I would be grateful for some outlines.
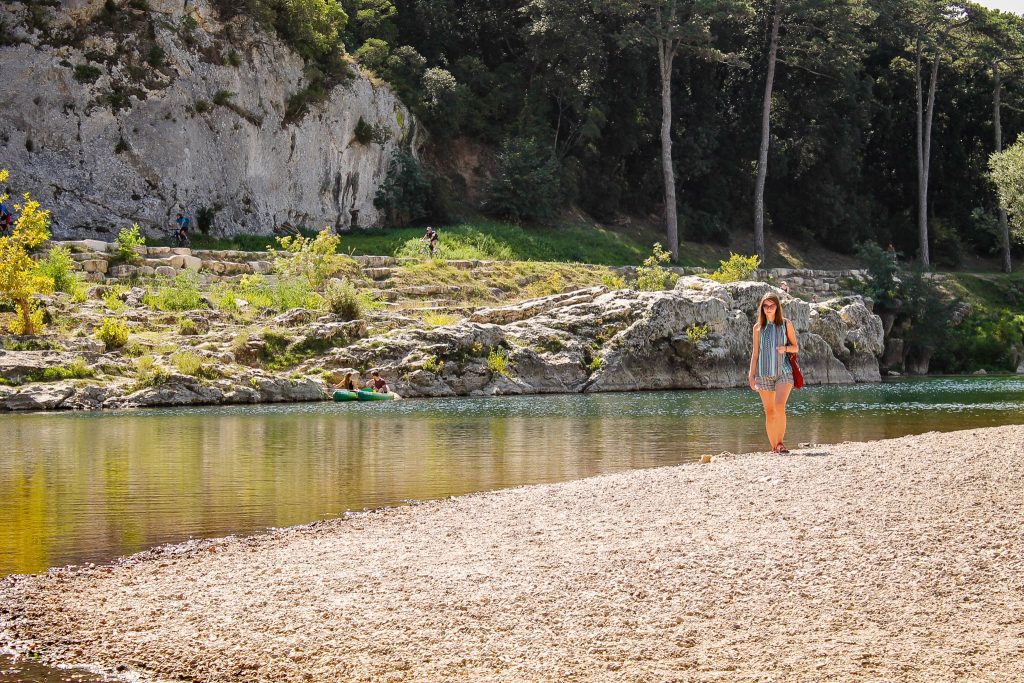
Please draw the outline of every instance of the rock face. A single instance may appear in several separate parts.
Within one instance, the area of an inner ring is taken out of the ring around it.
[[[407,329],[362,341],[318,359],[311,368],[381,367],[395,391],[408,396],[426,396],[745,387],[751,349],[753,316],[758,299],[771,288],[768,284],[747,282],[724,285],[691,275],[680,279],[673,292],[608,291],[604,286],[532,300],[513,306],[478,311],[469,319],[454,325],[429,329]],[[799,334],[801,367],[808,384],[879,381],[878,358],[883,349],[881,321],[855,296],[814,305],[782,296],[786,314]]]
[[[0,3],[0,19],[15,44],[0,47],[5,96],[0,126],[0,157],[12,173],[15,192],[29,191],[53,212],[55,237],[105,236],[137,221],[148,232],[168,231],[178,210],[212,223],[214,234],[267,233],[281,222],[344,230],[375,225],[380,217],[372,202],[398,143],[412,138],[412,117],[393,93],[358,74],[333,89],[323,105],[313,105],[305,116],[286,118],[288,100],[308,84],[301,59],[273,35],[266,35],[245,15],[223,21],[208,1],[149,0],[146,11],[121,2],[113,16],[104,10],[104,0],[80,0],[57,7],[16,3]],[[353,134],[361,119],[374,140],[359,143]]]

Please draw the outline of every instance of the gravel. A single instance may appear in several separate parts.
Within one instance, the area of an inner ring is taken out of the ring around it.
[[[52,570],[45,575],[9,577],[0,583],[0,643],[48,661],[124,669],[154,680],[248,681],[629,681],[1024,680],[1024,425],[800,449],[789,456],[722,454],[711,461],[475,495],[376,511],[255,536],[165,546],[110,566]]]

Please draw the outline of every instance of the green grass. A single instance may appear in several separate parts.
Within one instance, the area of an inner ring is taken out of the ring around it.
[[[621,233],[587,224],[574,224],[546,228],[524,227],[502,223],[480,223],[438,227],[440,241],[438,257],[449,259],[464,259],[577,262],[610,265],[639,264],[650,253],[650,248]],[[423,230],[419,228],[403,228],[387,231],[376,231],[342,236],[341,250],[356,255],[388,255],[415,256],[421,253]]]
[[[1020,309],[1024,304],[1024,273],[1005,274],[1001,273],[985,274],[951,273],[947,275],[960,287],[953,287],[955,294],[964,298],[975,299],[974,303],[996,308],[1009,308]]]

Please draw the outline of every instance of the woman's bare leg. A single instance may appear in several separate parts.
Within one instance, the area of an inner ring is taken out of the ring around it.
[[[758,392],[763,404],[765,413],[766,431],[772,449],[774,449],[778,442],[775,438],[776,436],[776,410],[775,401],[776,393],[769,391],[759,391]]]
[[[778,384],[773,396],[775,423],[774,433],[777,438],[776,442],[773,446],[784,441],[787,425],[786,405],[791,392],[793,388],[793,384]]]

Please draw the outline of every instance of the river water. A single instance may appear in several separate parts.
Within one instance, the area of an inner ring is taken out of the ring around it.
[[[738,453],[767,449],[760,403],[750,390],[700,391],[415,400],[397,402],[300,404],[88,413],[7,414],[0,417],[0,575],[39,572],[58,565],[106,562],[163,543],[252,532],[333,517],[351,511],[527,484],[570,480],[613,471],[675,464],[724,451]],[[793,393],[789,411],[789,445],[863,440],[1024,422],[1024,377],[956,377],[894,380],[875,385],[810,387]],[[0,657],[0,681],[84,681],[70,673],[16,666]]]

